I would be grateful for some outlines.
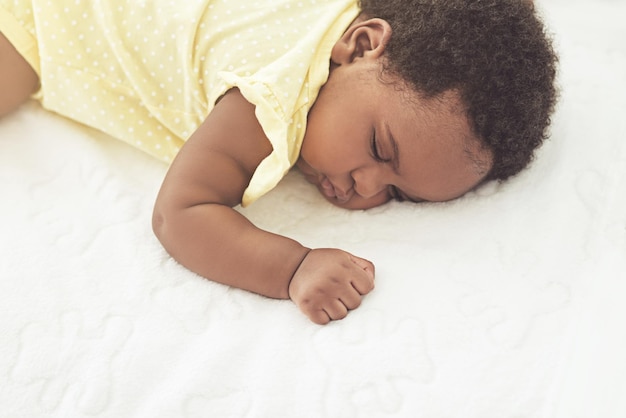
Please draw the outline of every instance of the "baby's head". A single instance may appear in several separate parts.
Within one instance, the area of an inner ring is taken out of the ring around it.
[[[343,207],[362,208],[377,206],[392,198],[440,201],[458,197],[487,180],[504,180],[525,168],[545,138],[557,95],[554,86],[557,58],[532,3],[525,0],[362,0],[362,14],[336,44],[331,57],[331,73],[310,113],[299,167],[331,202]]]

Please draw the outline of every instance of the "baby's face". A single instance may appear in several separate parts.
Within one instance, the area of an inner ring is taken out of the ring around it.
[[[308,124],[298,164],[299,168],[330,202],[341,207],[353,209],[365,209],[381,205],[392,199],[415,201],[446,201],[459,197],[478,185],[488,172],[491,164],[491,154],[481,146],[471,130],[456,93],[448,92],[436,99],[428,101],[399,90],[397,85],[380,82],[376,68],[360,68],[342,65],[331,69],[331,74],[309,114]]]

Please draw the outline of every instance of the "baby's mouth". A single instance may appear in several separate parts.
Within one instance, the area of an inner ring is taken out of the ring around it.
[[[318,188],[327,198],[334,199],[341,203],[345,203],[351,198],[352,194],[350,190],[348,192],[344,192],[340,190],[333,185],[328,178],[324,176],[319,182]]]
[[[332,202],[343,204],[350,200],[354,193],[353,189],[344,192],[334,186],[332,182],[324,175],[315,171],[304,161],[300,159],[297,164],[299,169],[303,173],[306,180],[311,183],[317,186],[320,192],[328,199]]]

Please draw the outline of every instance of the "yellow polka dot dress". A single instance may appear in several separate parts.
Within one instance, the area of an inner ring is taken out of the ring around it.
[[[131,144],[164,161],[171,161],[185,141],[205,119],[219,97],[231,88],[238,87],[247,100],[255,105],[257,117],[275,150],[258,167],[244,196],[244,204],[250,203],[274,187],[297,160],[306,124],[307,113],[328,75],[330,53],[333,46],[359,12],[356,0],[66,0],[0,0],[0,29],[40,75],[41,89],[37,96],[45,108],[102,131]]]

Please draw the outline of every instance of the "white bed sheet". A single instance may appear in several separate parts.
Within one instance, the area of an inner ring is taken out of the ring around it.
[[[260,226],[295,238],[309,246],[338,246],[375,261],[377,268],[377,287],[347,319],[324,327],[311,324],[291,302],[271,300],[199,278],[170,260],[150,230],[151,207],[166,167],[127,146],[47,113],[32,102],[0,122],[0,417],[226,417],[625,418],[626,411],[626,71],[626,0],[545,0],[540,2],[561,54],[561,101],[553,121],[552,135],[530,169],[503,185],[491,184],[459,200],[445,204],[393,204],[366,212],[348,212],[330,206],[297,172],[291,173],[276,189],[244,212]]]

